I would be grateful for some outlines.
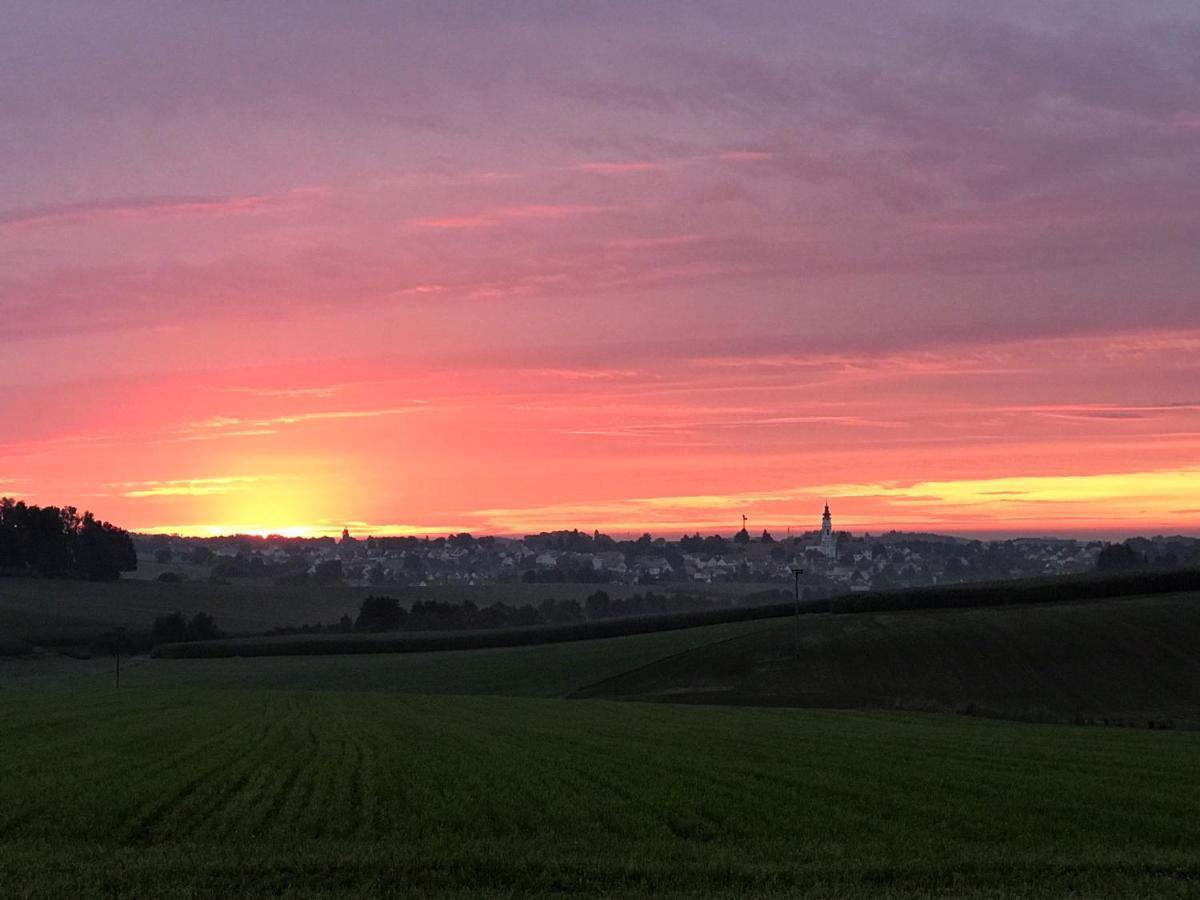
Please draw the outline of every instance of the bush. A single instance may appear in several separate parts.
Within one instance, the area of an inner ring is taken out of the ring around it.
[[[217,627],[214,618],[206,612],[198,612],[189,620],[179,611],[155,618],[152,636],[155,643],[168,643],[213,640],[228,636]]]
[[[368,596],[361,605],[359,615],[355,623],[355,628],[360,631],[379,632],[397,630],[401,628],[407,616],[407,612],[400,605],[398,599],[382,596]]]

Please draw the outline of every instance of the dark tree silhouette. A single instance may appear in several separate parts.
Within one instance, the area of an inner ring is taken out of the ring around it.
[[[111,580],[119,578],[121,572],[136,570],[137,556],[131,537],[125,530],[96,519],[89,511],[80,515],[74,507],[40,507],[4,497],[0,502],[0,574],[20,574],[44,577],[75,577],[96,580]]]
[[[1135,568],[1143,564],[1144,560],[1127,542],[1117,544],[1108,544],[1100,550],[1097,560],[1097,571],[1117,571]]]
[[[324,560],[315,565],[313,575],[314,579],[319,582],[333,582],[340,581],[343,576],[343,568],[341,559]]]
[[[152,634],[155,643],[172,643],[189,641],[218,639],[227,635],[216,626],[214,618],[206,612],[196,612],[189,621],[180,610],[155,618]]]
[[[368,596],[361,605],[359,615],[355,623],[355,629],[362,631],[391,631],[401,629],[407,616],[407,611],[403,609],[396,598],[381,596]]]

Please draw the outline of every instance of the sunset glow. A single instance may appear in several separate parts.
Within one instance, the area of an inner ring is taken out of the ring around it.
[[[479,8],[471,21],[447,11],[368,8],[310,16],[293,32],[256,6],[180,7],[173,27],[144,32],[131,6],[100,4],[47,13],[30,6],[0,42],[27,77],[0,94],[7,144],[0,173],[0,495],[83,506],[130,529],[188,534],[508,534],[560,528],[663,534],[761,529],[814,529],[827,498],[841,528],[987,534],[1197,533],[1200,516],[1200,103],[1200,18],[1174,29],[1163,15],[1097,12],[1083,24],[1033,5],[993,17],[946,16],[935,28],[922,15],[849,6],[801,29],[788,3],[739,13],[632,4],[617,18],[574,5],[555,7],[555,40],[529,45],[524,4]],[[211,59],[213,33],[242,35]],[[993,77],[1016,58],[1020,75]]]

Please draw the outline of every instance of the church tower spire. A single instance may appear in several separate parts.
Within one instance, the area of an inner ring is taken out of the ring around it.
[[[832,519],[828,501],[826,500],[822,518],[820,543],[819,550],[824,556],[831,559],[836,558],[837,552],[837,541],[832,529]]]

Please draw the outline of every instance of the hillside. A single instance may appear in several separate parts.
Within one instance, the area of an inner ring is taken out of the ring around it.
[[[561,697],[587,685],[671,655],[762,628],[763,621],[749,621],[565,643],[428,652],[301,656],[293,655],[188,659],[141,656],[123,660],[121,682],[127,687],[199,687],[297,689]],[[109,688],[115,682],[113,657],[82,659],[50,654],[37,658],[0,658],[0,687],[49,687],[77,689]]]
[[[1148,723],[1200,726],[1200,593],[1182,593],[1162,596],[1020,607],[803,616],[801,620],[801,654],[794,658],[792,620],[775,620],[764,629],[685,652],[601,682],[578,692],[577,696],[701,703],[848,708],[889,708],[956,711],[1031,720]]]

